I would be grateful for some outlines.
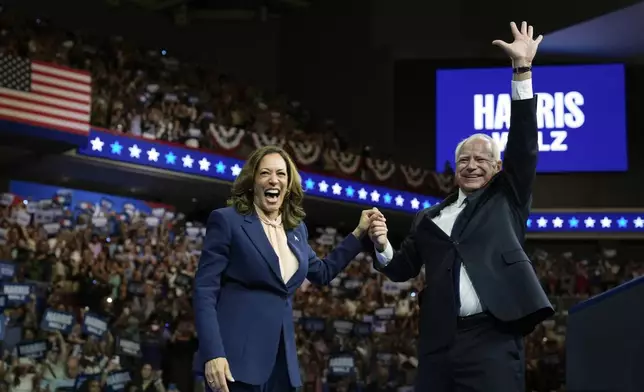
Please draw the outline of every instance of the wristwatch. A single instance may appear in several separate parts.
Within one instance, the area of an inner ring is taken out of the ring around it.
[[[516,74],[521,74],[529,72],[531,72],[531,66],[526,66],[524,67],[519,67],[513,68],[513,73]]]

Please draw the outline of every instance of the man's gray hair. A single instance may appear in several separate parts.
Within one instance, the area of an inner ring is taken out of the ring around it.
[[[468,142],[472,140],[476,140],[477,139],[487,141],[490,145],[493,160],[498,162],[501,158],[501,152],[498,143],[490,136],[486,134],[481,133],[477,133],[470,136],[460,142],[457,146],[455,150],[455,162],[458,162],[460,152],[463,146]]]

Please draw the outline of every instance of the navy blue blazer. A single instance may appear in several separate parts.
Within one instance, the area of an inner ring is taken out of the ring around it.
[[[256,214],[242,215],[231,207],[214,210],[209,216],[206,236],[194,282],[193,300],[199,344],[194,366],[196,372],[203,373],[206,362],[217,357],[227,357],[233,379],[256,386],[267,382],[275,364],[282,331],[291,384],[295,387],[302,386],[296,351],[292,305],[293,296],[306,277],[312,283],[327,285],[348,265],[363,248],[361,241],[351,234],[324,259],[320,259],[309,245],[307,227],[302,223],[295,228],[286,232],[289,246],[299,261],[299,268],[286,284],[281,277],[278,257],[274,251]]]

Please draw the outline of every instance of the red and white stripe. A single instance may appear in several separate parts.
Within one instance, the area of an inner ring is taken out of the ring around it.
[[[90,128],[91,102],[91,77],[88,72],[32,60],[31,65],[31,92],[23,92],[0,87],[0,118],[77,133],[88,133]]]

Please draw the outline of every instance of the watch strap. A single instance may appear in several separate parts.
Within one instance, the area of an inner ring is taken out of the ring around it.
[[[531,66],[527,66],[523,67],[519,67],[513,68],[513,73],[516,74],[523,74],[529,72],[531,72],[532,68]]]

